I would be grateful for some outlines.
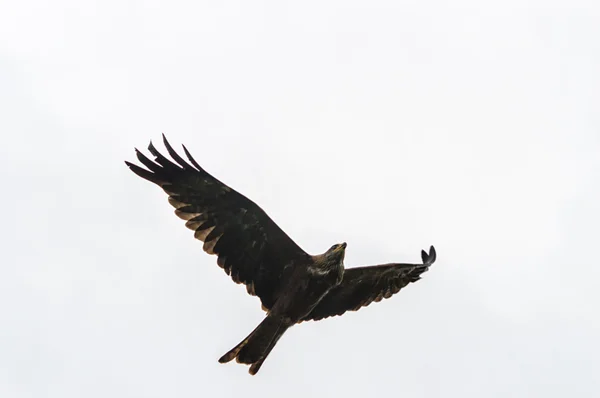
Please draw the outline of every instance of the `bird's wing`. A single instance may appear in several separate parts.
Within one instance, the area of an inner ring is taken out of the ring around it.
[[[341,284],[331,289],[315,307],[304,320],[318,320],[333,316],[341,315],[347,311],[356,311],[374,301],[378,302],[397,293],[407,285],[420,279],[420,275],[428,270],[429,266],[435,262],[436,256],[435,248],[431,246],[429,253],[422,251],[423,264],[386,264],[373,266],[350,268],[345,270]]]
[[[257,296],[261,299],[263,307],[270,309],[274,303],[284,275],[288,273],[287,267],[309,257],[258,205],[213,177],[198,165],[184,146],[184,151],[191,165],[176,153],[163,135],[164,144],[174,163],[158,152],[151,142],[148,148],[154,157],[153,162],[136,149],[137,158],[147,169],[142,168],[129,162],[124,162],[135,174],[160,186],[169,196],[169,202],[176,209],[175,214],[186,222],[185,226],[194,231],[194,236],[204,243],[203,248],[207,253],[219,255],[217,262],[236,283],[244,283],[249,293]]]

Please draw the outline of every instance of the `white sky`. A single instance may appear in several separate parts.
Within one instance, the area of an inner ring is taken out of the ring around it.
[[[54,1],[0,2],[0,175],[4,186],[0,201],[2,264],[0,270],[0,397],[304,397],[311,396],[502,397],[594,397],[600,395],[600,329],[597,255],[600,215],[600,3],[593,1],[282,1]],[[247,335],[263,317],[258,301],[228,279],[174,214],[161,190],[135,176],[122,163],[165,132],[173,145],[183,143],[208,171],[257,202],[307,251],[320,254],[335,242],[348,241],[346,266],[419,260],[419,250],[435,244],[439,260],[425,277],[389,300],[340,317],[293,327],[280,342],[255,378],[248,375],[246,366],[217,364],[217,359]]]

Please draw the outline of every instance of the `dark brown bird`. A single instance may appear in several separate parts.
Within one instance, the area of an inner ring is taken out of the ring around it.
[[[431,246],[429,252],[421,251],[423,264],[405,264],[395,263],[346,269],[343,262],[347,243],[336,244],[321,255],[309,255],[296,244],[258,205],[210,175],[193,159],[187,149],[183,147],[189,163],[176,153],[163,135],[164,145],[174,162],[159,153],[151,142],[148,148],[155,161],[150,160],[136,149],[137,158],[147,169],[125,162],[135,174],[161,187],[169,196],[168,200],[175,209],[175,214],[186,222],[185,226],[194,231],[195,238],[203,242],[204,251],[218,256],[217,263],[237,283],[244,283],[249,294],[258,296],[267,315],[263,321],[239,344],[219,359],[222,364],[235,358],[238,362],[250,365],[249,373],[256,374],[279,339],[288,328],[303,321],[318,320],[352,311],[390,297],[411,282],[416,282],[436,259],[435,248]]]

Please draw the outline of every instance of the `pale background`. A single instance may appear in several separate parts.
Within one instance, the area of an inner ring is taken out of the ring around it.
[[[600,397],[599,236],[600,208],[600,4],[596,1],[185,1],[4,1],[0,4],[0,208],[2,261],[0,275],[0,397],[374,397]],[[439,260],[423,279],[389,300],[345,316],[291,328],[255,378],[248,375],[246,366],[217,364],[217,359],[251,331],[263,316],[257,300],[229,280],[173,213],[162,191],[132,174],[122,160],[135,160],[133,146],[145,149],[150,138],[159,143],[163,131],[177,147],[183,142],[207,170],[257,202],[307,251],[320,254],[335,242],[348,241],[346,266],[396,261],[419,261],[419,250],[435,244]]]

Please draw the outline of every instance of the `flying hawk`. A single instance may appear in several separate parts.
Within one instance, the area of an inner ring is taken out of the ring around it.
[[[251,365],[248,373],[256,374],[282,334],[294,324],[309,320],[318,320],[352,311],[390,297],[411,282],[416,282],[436,259],[435,248],[431,246],[429,252],[421,251],[423,264],[408,264],[394,263],[345,269],[343,265],[346,243],[335,244],[323,254],[311,255],[304,251],[256,204],[209,174],[196,162],[183,145],[189,163],[176,153],[163,135],[164,145],[174,162],[159,153],[151,142],[148,149],[154,157],[154,162],[136,149],[137,158],[147,169],[125,162],[135,174],[161,187],[169,196],[168,200],[175,209],[175,214],[186,222],[185,226],[194,231],[195,238],[203,242],[204,251],[218,256],[217,263],[237,283],[244,283],[249,294],[258,296],[267,314],[265,318],[245,339],[218,360],[223,364],[235,358],[238,362]]]

